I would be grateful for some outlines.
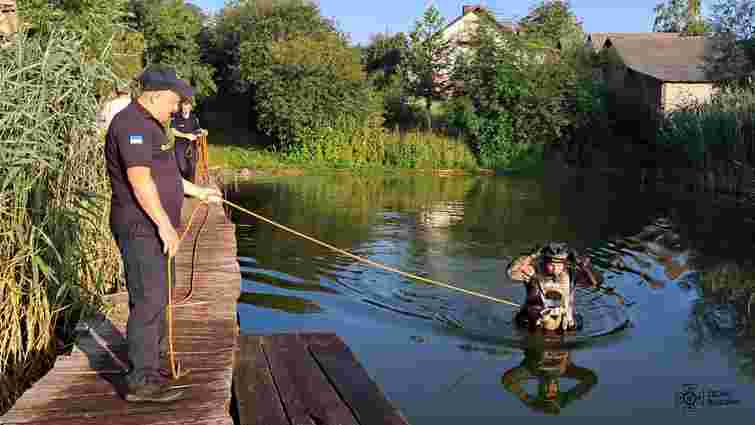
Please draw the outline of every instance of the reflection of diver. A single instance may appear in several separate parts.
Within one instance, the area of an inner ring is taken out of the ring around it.
[[[597,374],[592,370],[574,365],[571,361],[570,352],[564,349],[555,349],[531,346],[525,350],[525,357],[521,364],[505,372],[502,378],[502,383],[506,389],[514,394],[526,405],[534,410],[549,414],[559,414],[561,410],[573,401],[583,398],[597,383]],[[531,395],[523,388],[522,384],[531,379],[538,379],[538,389],[536,395]],[[558,381],[563,378],[577,380],[577,386],[567,391],[560,391],[560,382]]]

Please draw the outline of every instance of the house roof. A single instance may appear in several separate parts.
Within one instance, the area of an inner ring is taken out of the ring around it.
[[[626,66],[631,69],[650,76],[664,82],[711,82],[715,80],[704,70],[705,57],[712,53],[713,43],[710,38],[703,36],[681,36],[676,33],[672,36],[642,37],[608,37],[603,46],[607,48],[613,47]]]
[[[621,38],[622,39],[643,39],[654,38],[652,39],[663,38],[678,37],[679,33],[649,32],[597,32],[588,34],[587,41],[592,47],[596,51],[601,49],[605,43],[606,40],[610,38],[614,40]]]

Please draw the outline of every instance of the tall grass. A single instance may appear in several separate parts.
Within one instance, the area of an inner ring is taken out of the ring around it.
[[[755,127],[754,123],[755,113],[755,92],[751,89],[723,89],[706,103],[690,102],[670,114],[663,122],[658,131],[657,142],[661,145],[683,150],[687,155],[689,160],[703,166],[709,160],[737,161],[754,165],[755,159],[752,154]]]
[[[314,166],[345,168],[376,167],[414,169],[438,169],[451,168],[473,170],[478,168],[474,154],[464,141],[431,132],[415,130],[403,133],[398,131],[387,130],[379,126],[363,125],[347,122],[335,127],[326,127],[309,130],[303,134],[298,144],[291,146],[282,153],[287,162]]]
[[[71,331],[79,317],[101,306],[102,296],[116,281],[118,274],[118,256],[108,226],[109,188],[103,156],[103,140],[95,128],[97,82],[110,75],[110,70],[95,60],[84,60],[80,40],[65,33],[56,33],[48,39],[31,39],[19,34],[14,44],[0,51],[0,295],[3,301],[0,310],[0,374],[12,367],[22,367],[37,354],[53,350],[56,331]]]

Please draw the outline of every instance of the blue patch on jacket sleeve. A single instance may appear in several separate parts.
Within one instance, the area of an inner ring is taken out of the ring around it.
[[[141,135],[129,135],[129,144],[133,145],[136,144],[143,144],[143,136]]]

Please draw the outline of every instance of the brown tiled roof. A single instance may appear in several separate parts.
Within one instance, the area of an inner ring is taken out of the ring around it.
[[[714,80],[704,71],[705,56],[711,54],[713,46],[712,39],[702,36],[665,36],[644,38],[640,37],[618,38],[608,37],[604,47],[613,47],[626,66],[638,72],[648,75],[665,82],[709,82]]]
[[[624,39],[635,39],[660,38],[679,37],[678,33],[647,32],[646,32],[597,32],[593,33],[590,33],[587,40],[595,50],[600,50],[608,38],[615,39],[621,38]]]

